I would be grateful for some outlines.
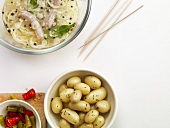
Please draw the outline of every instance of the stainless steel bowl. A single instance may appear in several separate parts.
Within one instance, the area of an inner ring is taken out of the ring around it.
[[[5,0],[1,0],[0,9],[0,40],[0,44],[1,44],[6,47],[14,51],[26,54],[43,54],[52,52],[57,50],[65,46],[73,41],[80,33],[84,27],[88,19],[91,9],[91,5],[92,1],[90,0],[76,0],[78,1],[79,11],[78,22],[78,26],[72,35],[71,35],[63,42],[55,46],[49,48],[41,49],[37,50],[36,48],[35,50],[18,47],[12,44],[13,39],[12,38],[7,32],[5,29],[5,27],[2,18],[2,11]]]

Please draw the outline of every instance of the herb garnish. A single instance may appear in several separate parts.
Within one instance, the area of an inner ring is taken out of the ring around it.
[[[47,34],[48,37],[54,37],[52,38],[56,37],[60,38],[71,30],[71,28],[75,26],[75,24],[71,24],[73,25],[67,25],[55,26],[51,28],[51,29],[46,31],[45,34]]]
[[[37,0],[28,0],[28,4],[30,8],[31,7],[33,9],[37,8],[38,6]]]

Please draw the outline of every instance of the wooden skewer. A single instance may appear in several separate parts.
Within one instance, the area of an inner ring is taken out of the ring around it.
[[[107,32],[103,34],[101,38],[90,51],[85,57],[83,61],[85,61],[87,58],[92,52],[100,42],[105,36],[108,32],[107,30]],[[113,23],[112,26],[115,24],[122,15],[130,5],[132,1],[130,1],[121,12],[117,17]]]
[[[94,40],[100,36],[114,27],[120,23],[133,14],[143,7],[145,5],[141,5],[141,6],[126,16],[111,26],[111,27],[104,31],[99,34],[88,42],[80,47],[81,48],[89,44]]]
[[[113,25],[108,29],[100,34],[96,37],[97,39],[97,37],[106,32],[107,35],[107,32],[117,24],[121,22],[136,12],[143,7],[143,5],[141,6],[126,16],[119,21]],[[103,35],[102,37],[91,50],[84,59],[83,61],[85,61],[88,57],[93,51],[104,37]],[[126,7],[125,10],[127,9]],[[105,35],[106,34],[104,34],[104,35]]]
[[[81,56],[81,54],[87,49],[87,46],[88,46],[89,42],[91,42],[91,40],[93,40],[93,38],[96,38],[94,36],[90,36],[90,39],[84,43],[84,45],[80,47],[79,47],[79,49],[82,48],[79,54],[79,56]],[[114,15],[111,17],[113,20],[114,18],[120,11],[130,0],[126,0],[117,10]],[[108,23],[105,24],[105,26],[110,22],[108,21]],[[104,28],[100,32],[103,31]],[[99,25],[102,25],[102,24],[99,24]],[[132,0],[131,0],[132,1]],[[116,6],[116,5],[115,5]],[[84,46],[84,47],[83,47]]]
[[[94,33],[90,36],[90,40],[89,38],[90,41],[96,34],[104,22],[113,11],[118,3],[119,3],[120,0],[117,0],[114,4],[106,15],[96,28],[92,33]],[[81,55],[87,46],[86,44],[86,47],[82,48],[82,49],[79,54],[79,57]],[[84,45],[89,42],[89,41],[86,41]]]

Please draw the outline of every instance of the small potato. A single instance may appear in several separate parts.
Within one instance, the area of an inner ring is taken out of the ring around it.
[[[99,113],[97,110],[90,110],[85,116],[85,122],[87,123],[91,123],[98,117]]]
[[[104,113],[108,112],[111,108],[110,103],[108,101],[104,100],[100,101],[96,103],[96,108],[100,113]]]
[[[70,78],[67,80],[67,86],[71,88],[73,88],[75,84],[82,82],[81,81],[81,79],[79,77],[75,76]]]
[[[104,125],[105,121],[104,117],[100,115],[95,119],[95,121],[93,123],[94,128],[100,128]]]
[[[77,128],[93,128],[93,124],[90,124],[84,123]]]
[[[62,119],[63,118],[72,124],[78,124],[79,122],[79,115],[74,111],[68,108],[64,108],[63,110],[62,108],[61,115]]]
[[[61,119],[59,122],[60,128],[71,128],[71,127],[70,123],[66,120],[65,119]]]
[[[82,112],[80,112],[79,115],[80,119],[78,124],[74,125],[74,128],[77,128],[84,123],[84,121],[86,113]]]
[[[90,88],[87,84],[83,83],[79,83],[75,85],[74,88],[74,89],[79,90],[81,91],[83,95],[85,95],[89,94],[91,89]]]
[[[62,111],[63,105],[61,101],[60,97],[56,97],[52,99],[51,103],[51,107],[52,111],[56,114],[60,113],[61,109]]]
[[[106,93],[107,93],[105,88],[103,87],[99,87],[101,88],[91,91],[88,95],[84,96],[83,100],[91,104],[94,104],[101,100],[102,100],[106,97]]]
[[[75,90],[72,94],[70,98],[70,101],[74,103],[76,103],[80,101],[82,97],[82,92],[79,90]]]
[[[97,89],[101,86],[101,82],[97,77],[93,76],[86,76],[84,80],[85,83],[90,86],[91,89]]]
[[[66,103],[70,101],[71,94],[74,92],[74,89],[70,88],[68,88],[66,89],[60,93],[60,95],[61,101]]]
[[[71,108],[72,110],[83,111],[81,112],[86,112],[90,111],[90,104],[88,102],[84,101],[80,100],[82,101],[80,101],[76,103],[69,102],[69,108]]]
[[[62,84],[59,88],[59,94],[63,91],[68,88],[66,84]]]

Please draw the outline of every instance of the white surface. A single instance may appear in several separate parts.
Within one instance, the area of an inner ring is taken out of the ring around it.
[[[78,47],[81,46],[114,2],[113,0],[109,0],[105,1],[101,0],[93,0],[92,12],[91,13],[90,18],[86,26],[79,36],[70,44],[58,51],[48,54],[35,56],[29,55],[25,55],[11,51],[0,45],[0,80],[1,92],[25,92],[25,88],[30,88],[34,87],[37,91],[41,91],[46,92],[49,85],[55,77],[65,70],[78,67],[89,68],[96,70],[100,72],[110,79],[117,93],[119,103],[118,114],[115,122],[113,128],[170,128],[170,16],[169,14],[170,10],[169,6],[170,2],[169,0],[146,0],[140,1],[134,0],[132,4],[126,12],[126,14],[143,4],[144,8],[122,23],[110,31],[100,44],[86,61],[82,63],[83,57],[77,58],[79,52]]]

